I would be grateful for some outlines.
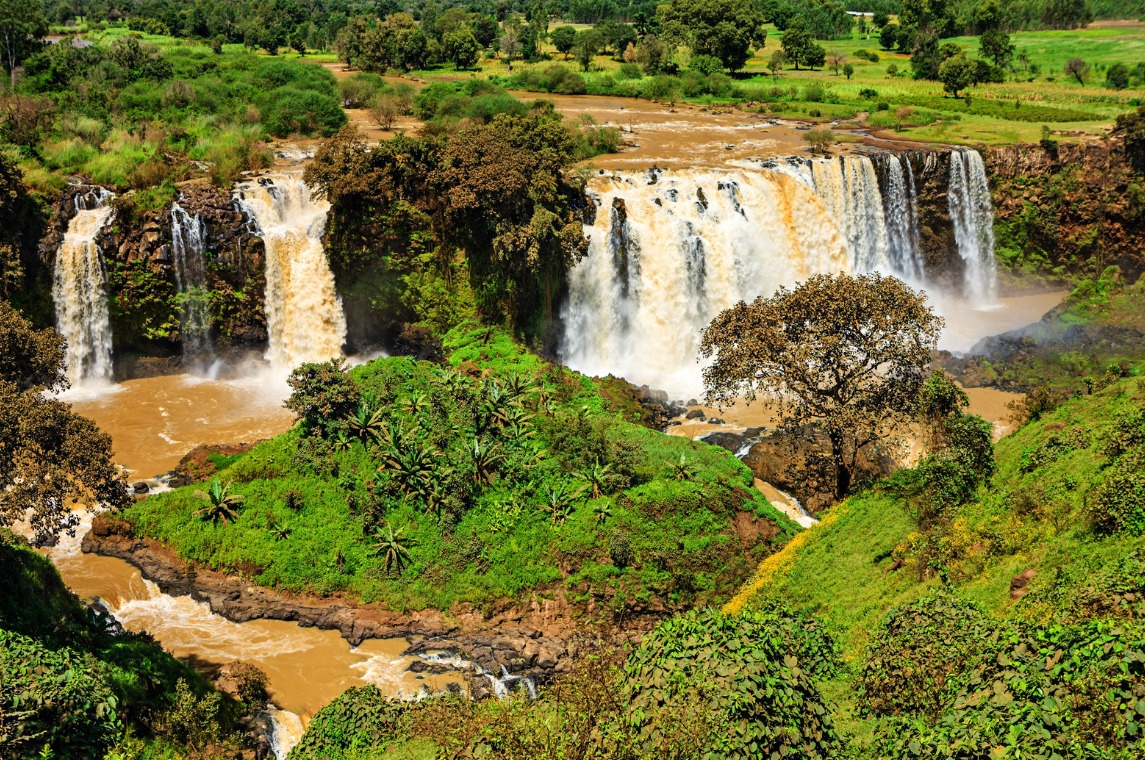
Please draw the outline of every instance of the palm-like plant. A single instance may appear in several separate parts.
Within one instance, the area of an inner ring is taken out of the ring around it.
[[[505,416],[505,424],[503,429],[506,436],[511,440],[515,440],[532,436],[536,434],[530,423],[534,415],[529,413],[522,407],[518,405],[514,405],[508,411]]]
[[[503,427],[507,422],[510,409],[515,405],[514,400],[498,381],[491,381],[485,384],[483,398],[479,407],[478,424],[479,433],[495,427]]]
[[[680,481],[690,481],[695,477],[696,469],[693,463],[688,458],[685,453],[681,453],[679,459],[671,464],[671,473],[675,480]]]
[[[592,512],[594,521],[598,524],[603,523],[612,516],[612,504],[610,500],[599,500],[594,503]]]
[[[414,440],[407,440],[399,447],[387,449],[383,455],[383,467],[391,472],[395,480],[407,496],[419,492],[433,475],[435,460],[433,448],[426,443]]]
[[[409,537],[405,537],[403,528],[395,531],[389,521],[385,521],[374,529],[373,536],[375,540],[370,549],[371,556],[382,559],[386,572],[393,570],[400,574],[405,567],[411,560],[410,549],[416,546],[416,541]]]
[[[505,391],[511,399],[524,399],[530,396],[536,392],[536,386],[533,379],[521,373],[514,372],[509,374],[505,379],[505,383],[504,387]]]
[[[344,430],[339,430],[336,437],[335,436],[332,442],[333,446],[337,451],[346,451],[350,449],[354,440],[353,437]]]
[[[499,465],[503,462],[504,456],[499,445],[495,443],[491,443],[481,438],[474,438],[467,448],[474,466],[474,481],[483,485],[490,485]]]
[[[555,486],[543,488],[541,495],[545,510],[550,514],[552,524],[563,524],[572,510],[573,505],[582,493],[582,489],[570,489],[564,482]]]
[[[289,538],[293,531],[287,526],[278,523],[274,523],[269,527],[269,531],[276,541],[280,541]]]
[[[598,458],[593,465],[577,473],[575,475],[585,481],[591,490],[592,498],[596,499],[600,497],[608,487],[612,480],[612,469],[610,465],[601,463]]]
[[[195,498],[208,502],[207,505],[195,511],[192,515],[216,522],[221,519],[226,525],[231,520],[238,518],[238,509],[244,501],[244,497],[230,491],[231,484],[223,484],[218,477],[214,477],[210,483],[207,491],[195,490]]]
[[[412,415],[416,415],[426,409],[430,408],[431,404],[430,400],[427,394],[420,390],[413,390],[410,394],[401,404],[401,408]]]
[[[355,414],[348,416],[346,420],[347,427],[351,435],[357,438],[365,445],[371,440],[377,439],[382,433],[385,423],[385,418],[382,409],[372,409],[368,403],[363,401],[359,406]]]

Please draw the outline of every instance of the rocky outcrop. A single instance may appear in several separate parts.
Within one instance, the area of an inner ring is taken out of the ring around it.
[[[140,354],[162,357],[179,355],[180,311],[172,248],[171,203],[155,209],[142,206],[139,193],[126,193],[115,198],[115,216],[97,239],[104,256],[111,306],[112,330],[118,364],[117,375],[124,377],[180,370],[178,359],[137,366],[130,360]],[[222,348],[262,343],[267,339],[263,298],[265,288],[262,240],[250,234],[245,220],[226,191],[198,181],[181,184],[175,201],[190,215],[200,217],[204,222],[208,286],[211,291],[212,338]],[[93,186],[72,184],[54,201],[50,223],[39,245],[39,261],[48,273],[53,270],[55,255],[76,209],[76,197],[92,194]]]
[[[983,153],[992,184],[995,209],[997,247],[1002,259],[1012,262],[1012,268],[1025,274],[1035,274],[1056,283],[1074,274],[1096,275],[1106,266],[1117,264],[1131,283],[1145,270],[1145,248],[1140,243],[1145,230],[1145,177],[1133,172],[1120,139],[1113,138],[1100,142],[1069,143],[995,147]]]
[[[950,155],[949,151],[906,152],[902,157],[910,162],[915,182],[919,240],[919,247],[928,281],[955,292],[961,289],[965,273],[965,264],[959,253],[949,209],[949,199]]]
[[[764,436],[742,459],[756,477],[794,496],[811,515],[815,515],[835,503],[835,481],[834,472],[830,465],[830,445],[823,434],[805,435],[795,438],[775,433]],[[859,457],[853,479],[856,484],[880,478],[899,469],[894,459],[881,449],[868,447]]]
[[[236,622],[264,619],[291,621],[306,626],[336,630],[354,646],[369,638],[417,637],[423,639],[411,647],[410,654],[449,649],[494,675],[504,672],[542,682],[566,666],[570,644],[580,624],[563,598],[534,600],[527,606],[510,606],[485,614],[460,606],[446,614],[433,610],[400,614],[372,604],[358,604],[339,596],[311,597],[258,586],[242,577],[201,568],[182,560],[161,543],[136,537],[128,523],[112,516],[98,515],[82,542],[83,552],[121,558],[139,569],[143,577],[155,583],[164,593],[208,603],[214,612]]]

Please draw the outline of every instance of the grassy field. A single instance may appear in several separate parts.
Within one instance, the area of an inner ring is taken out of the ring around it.
[[[830,54],[841,52],[855,69],[850,80],[828,68],[811,71],[786,68],[775,78],[767,68],[768,59],[780,46],[781,33],[770,26],[766,47],[755,52],[728,92],[694,94],[678,91],[654,99],[709,104],[729,104],[763,100],[765,109],[781,117],[828,121],[858,119],[868,126],[887,129],[900,127],[894,110],[912,106],[916,112],[905,120],[903,137],[932,142],[972,144],[1002,144],[1038,141],[1044,125],[1065,138],[1104,134],[1117,115],[1145,101],[1145,86],[1117,91],[1104,86],[1106,69],[1116,63],[1136,64],[1145,60],[1145,22],[1118,26],[1065,31],[1021,32],[1011,36],[1016,49],[1014,68],[1006,82],[977,85],[968,91],[969,103],[946,96],[939,82],[911,80],[909,55],[881,50],[876,35],[868,39],[856,33],[848,40],[820,41]],[[648,94],[650,78],[620,80],[620,62],[598,55],[584,77],[587,94]],[[478,75],[506,78],[505,61],[486,58],[479,63],[477,72],[458,72],[449,67],[412,73],[428,81]],[[551,67],[555,62],[579,71],[578,65],[545,45],[544,52],[552,59],[532,64],[514,62],[513,74]],[[1092,68],[1083,86],[1064,74],[1065,62],[1074,57],[1082,57]],[[947,39],[977,56],[977,37]],[[879,55],[876,63],[855,55],[862,49]],[[677,62],[686,69],[687,53],[677,54]],[[892,64],[899,70],[897,76],[886,73]],[[885,102],[886,111],[875,110]]]

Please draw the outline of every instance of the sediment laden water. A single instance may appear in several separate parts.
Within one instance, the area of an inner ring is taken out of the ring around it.
[[[112,217],[115,209],[110,205],[115,195],[101,188],[96,188],[75,196],[75,215],[71,219],[55,259],[52,294],[55,307],[57,327],[67,343],[65,355],[68,379],[73,387],[109,383],[112,377],[112,336],[107,298],[106,281],[101,251],[94,240]]]
[[[206,231],[204,222],[199,215],[191,216],[176,202],[171,209],[172,248],[181,315],[181,336],[184,356],[200,361],[210,357],[213,352],[210,330],[209,293],[206,271]]]
[[[586,226],[590,254],[570,272],[560,353],[570,367],[592,374],[615,374],[679,394],[697,394],[701,389],[697,349],[701,331],[716,314],[742,300],[748,301],[820,273],[877,271],[898,276],[916,286],[926,286],[926,273],[919,247],[915,172],[908,158],[885,154],[874,161],[866,156],[776,160],[739,169],[702,169],[602,174],[591,179],[587,190],[597,209],[594,223]],[[995,296],[992,221],[988,187],[980,155],[961,150],[951,156],[950,206],[967,275],[967,288],[979,305],[993,302]]]
[[[959,253],[965,264],[965,294],[968,299],[983,304],[992,303],[996,296],[997,278],[994,254],[993,210],[990,190],[982,157],[976,150],[955,150],[950,155],[949,206]]]
[[[235,186],[235,200],[253,222],[266,247],[266,283],[265,304],[268,332],[267,360],[275,367],[290,369],[301,363],[341,356],[346,334],[346,320],[321,240],[330,204],[312,198],[309,187],[296,175],[276,174]]]

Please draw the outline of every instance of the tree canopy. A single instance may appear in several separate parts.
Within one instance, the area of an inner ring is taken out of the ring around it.
[[[0,300],[0,527],[8,527],[27,516],[38,544],[51,543],[60,531],[73,529],[76,521],[70,510],[74,501],[88,499],[103,507],[124,507],[129,500],[124,476],[111,461],[111,438],[87,419],[72,412],[70,406],[43,394],[65,389],[63,338],[53,329],[36,330],[6,302]]]
[[[762,27],[763,17],[752,3],[742,0],[672,0],[668,5],[662,6],[659,17],[665,36],[673,41],[687,45],[693,54],[711,56],[719,59],[726,69],[733,72],[741,69],[749,58],[752,45],[758,43],[761,47],[766,34]]]
[[[809,435],[815,427],[829,438],[836,483],[836,496],[842,498],[849,490],[857,458],[866,447],[891,435],[910,415],[943,322],[927,305],[925,296],[896,279],[877,275],[816,275],[792,290],[781,287],[773,296],[735,305],[717,316],[702,334],[700,353],[715,360],[703,370],[707,399],[719,403],[764,395],[776,405],[781,430],[794,436]]]

